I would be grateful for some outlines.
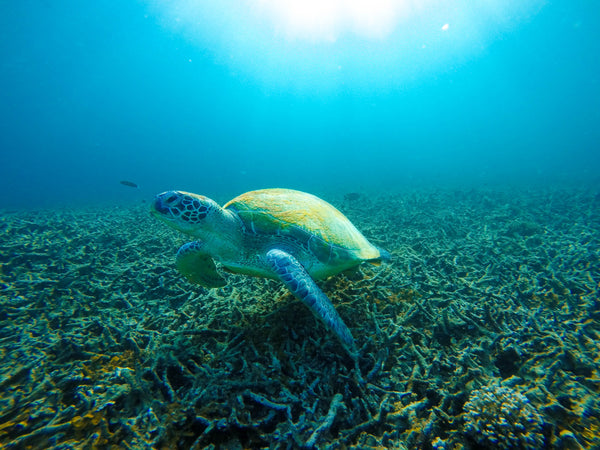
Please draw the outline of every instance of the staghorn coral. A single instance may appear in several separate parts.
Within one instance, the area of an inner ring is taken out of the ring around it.
[[[372,194],[361,208],[341,208],[375,243],[393,251],[393,264],[379,267],[363,266],[360,273],[342,274],[321,283],[362,346],[357,364],[347,358],[305,307],[276,282],[227,274],[228,286],[211,290],[191,287],[175,269],[174,252],[184,242],[180,236],[153,223],[145,205],[108,209],[100,206],[73,210],[0,212],[0,448],[284,448],[373,449],[378,448],[472,450],[487,448],[464,432],[464,406],[472,390],[502,378],[502,385],[522,389],[544,419],[545,448],[600,448],[600,380],[596,366],[600,347],[600,210],[595,194],[575,190],[499,191],[481,189],[468,192],[416,189],[404,192]],[[531,236],[505,232],[512,221],[538,223],[544,231]],[[339,207],[344,199],[324,194]]]
[[[497,385],[483,387],[472,392],[465,406],[465,427],[468,433],[480,444],[487,448],[500,449],[538,449],[543,447],[544,437],[542,433],[543,419],[526,397],[512,388]]]

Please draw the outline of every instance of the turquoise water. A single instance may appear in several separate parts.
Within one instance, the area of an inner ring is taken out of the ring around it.
[[[0,117],[0,207],[14,208],[142,200],[166,189],[176,188],[226,198],[250,189],[279,186],[311,191],[364,191],[433,184],[476,185],[515,183],[551,185],[558,183],[598,185],[600,101],[597,18],[600,6],[588,1],[559,1],[489,2],[476,8],[468,2],[377,2],[355,13],[344,7],[307,6],[307,10],[272,9],[272,3],[200,2],[34,2],[0,2]],[[122,178],[138,183],[139,191],[118,184]]]
[[[598,354],[600,333],[600,112],[598,4],[591,1],[354,0],[252,1],[0,1],[0,448],[132,448],[514,449],[600,449]],[[297,260],[310,250],[322,255],[346,254],[319,237],[322,229],[344,229],[330,217],[313,233],[315,206],[305,231],[298,201],[290,202],[296,227],[275,228],[247,213],[240,253],[259,264],[264,255],[254,248],[276,247],[280,272],[293,268],[296,279],[264,279],[236,274],[235,248],[223,254],[212,235],[188,248],[184,273],[214,277],[212,259],[221,278],[212,289],[188,282],[176,262],[178,247],[204,237],[197,227],[190,237],[149,215],[151,205],[166,219],[191,204],[210,226],[217,210],[201,208],[198,200],[168,194],[157,204],[154,195],[173,188],[203,194],[221,204],[247,190],[281,186],[313,193],[338,208],[372,244],[389,252],[391,260],[379,265],[365,264],[326,279],[315,279],[319,295]],[[300,294],[308,285],[328,318],[340,316],[327,328],[284,285]],[[348,351],[335,336],[349,342],[346,326],[357,347]]]

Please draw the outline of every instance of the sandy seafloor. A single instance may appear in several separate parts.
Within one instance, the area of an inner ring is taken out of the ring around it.
[[[316,192],[342,210],[372,242],[392,252],[391,265],[363,266],[360,274],[341,275],[319,282],[351,330],[361,350],[356,365],[330,333],[277,282],[227,274],[228,286],[209,291],[189,284],[174,269],[174,254],[186,238],[150,217],[147,205],[19,212],[3,211],[0,217],[0,448],[317,448],[476,449],[499,448],[600,448],[600,297],[600,195],[586,189],[487,189],[471,190],[408,190],[392,194],[361,194],[357,200]]]

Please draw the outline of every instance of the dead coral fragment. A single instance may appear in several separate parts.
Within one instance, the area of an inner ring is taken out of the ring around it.
[[[486,386],[472,392],[468,401],[465,405],[465,427],[467,431],[479,444],[491,449],[538,449],[543,447],[544,439],[542,432],[543,421],[540,415],[525,396],[510,387],[497,386]]]

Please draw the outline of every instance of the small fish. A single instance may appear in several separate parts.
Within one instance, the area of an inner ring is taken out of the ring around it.
[[[130,181],[125,180],[121,180],[123,181],[120,181],[120,185],[121,184],[129,187],[136,188],[139,186],[135,183]]]

